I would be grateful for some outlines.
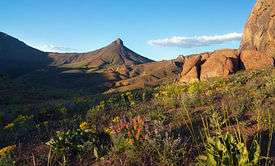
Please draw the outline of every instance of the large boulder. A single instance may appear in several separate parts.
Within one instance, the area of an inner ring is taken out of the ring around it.
[[[199,81],[200,79],[199,70],[202,57],[201,55],[191,55],[193,56],[185,57],[184,56],[183,63],[183,69],[181,73],[180,80],[178,81],[183,82],[190,82]]]
[[[212,53],[201,66],[201,70],[200,79],[204,80],[208,78],[215,77],[225,77],[236,72],[240,67],[238,52],[237,50],[229,49],[225,49],[223,50],[219,50]]]
[[[275,57],[275,0],[257,0],[256,4],[245,26],[245,27],[241,44],[240,49],[241,51],[248,50],[252,50],[260,52],[263,54],[273,57]],[[249,56],[251,57],[260,54],[253,52],[250,53],[254,53]],[[247,52],[244,53],[247,58]],[[254,58],[257,59],[259,58]]]

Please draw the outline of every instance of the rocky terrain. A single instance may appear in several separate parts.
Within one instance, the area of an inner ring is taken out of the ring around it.
[[[83,53],[57,53],[45,52],[35,49],[16,39],[4,33],[0,32],[0,165],[158,165],[273,165],[275,160],[274,122],[275,94],[275,0],[258,0],[245,26],[242,40],[239,49],[224,49],[192,55],[182,56],[172,60],[162,61],[153,61],[136,53],[125,46],[122,40],[118,39],[106,46],[94,51]]]
[[[245,26],[243,37],[240,48],[241,51],[246,50],[250,50],[257,51],[261,53],[267,55],[265,56],[275,57],[275,7],[274,9],[275,1],[273,0],[257,0],[256,4],[253,9],[252,13],[251,13]]]
[[[183,69],[180,80],[182,82],[187,82],[197,80],[202,80],[206,79],[210,77],[225,77],[229,75],[233,74],[240,70],[247,70],[258,69],[266,67],[274,67],[275,61],[274,62],[275,52],[275,11],[275,0],[258,0],[245,26],[242,39],[239,50],[221,50],[215,51],[211,53],[204,53],[197,55],[193,55],[189,57],[181,57],[183,64]]]

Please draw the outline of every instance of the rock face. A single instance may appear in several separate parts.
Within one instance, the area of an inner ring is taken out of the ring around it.
[[[180,82],[187,82],[198,81],[200,78],[199,73],[199,69],[202,57],[201,55],[192,55],[194,56],[186,57],[183,60],[183,69],[181,73]]]
[[[225,77],[231,74],[233,74],[237,71],[243,69],[247,70],[258,69],[267,67],[271,67],[275,65],[275,0],[258,0],[245,26],[243,36],[239,50],[235,50],[229,49],[219,50],[209,54],[200,54],[195,56],[189,57],[181,57],[183,60],[183,69],[180,78],[180,82],[188,82],[196,80],[204,80],[213,77]]]
[[[266,53],[268,55],[275,57],[275,0],[257,0],[257,2],[245,26],[243,38],[240,46],[241,50],[255,50],[257,51]]]
[[[239,59],[238,55],[238,51],[236,50],[224,49],[226,50],[220,50],[213,52],[207,60],[202,64],[201,69],[201,77],[200,77],[202,80],[213,77],[225,77],[236,72],[240,67]]]
[[[244,33],[240,47],[241,55],[241,60],[243,63],[245,69],[256,69],[270,66],[274,66],[275,48],[275,0],[258,0],[245,26]]]
[[[253,50],[245,50],[241,52],[241,56],[240,57],[244,67],[246,70],[257,69],[264,68],[262,67],[269,66],[273,66],[274,64],[274,59],[271,57],[261,52]]]
[[[229,75],[234,73],[241,68],[241,65],[238,50],[230,49],[224,49],[222,50],[218,50],[211,53],[204,53],[187,57],[183,57],[181,58],[183,62],[183,68],[179,81],[182,82],[190,82],[202,80],[213,77],[225,77]]]

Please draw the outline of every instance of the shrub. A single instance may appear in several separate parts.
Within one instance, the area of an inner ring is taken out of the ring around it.
[[[161,105],[171,107],[176,107],[179,105],[179,101],[182,97],[183,93],[187,91],[187,86],[178,84],[168,84],[159,87],[155,89],[155,98]]]
[[[188,93],[193,95],[202,94],[206,89],[206,84],[203,82],[193,82],[195,83],[191,83],[187,86],[189,86],[188,89]]]
[[[3,147],[5,148],[0,149],[0,166],[8,166],[15,165],[15,163],[12,159],[11,157],[12,153],[16,147],[15,145],[10,145],[12,146]]]
[[[83,156],[87,154],[91,154],[94,159],[100,158],[101,157],[107,154],[110,149],[112,144],[109,135],[106,133],[101,133],[93,132],[92,130],[88,129],[87,130],[82,123],[81,127],[84,129],[79,129],[72,131],[70,130],[65,132],[59,131],[56,134],[50,141],[46,143],[46,144],[50,146],[55,155],[56,155],[63,158],[63,162],[64,164],[68,163],[72,163],[76,161],[77,160],[81,160]]]
[[[255,140],[254,140],[250,150],[247,147],[245,143],[241,140],[237,139],[233,136],[232,135],[227,133],[219,136],[207,138],[206,148],[206,152],[205,155],[203,155],[199,156],[199,164],[197,165],[218,166],[226,165],[231,166],[249,166],[258,165],[260,157],[260,147],[257,141]]]
[[[163,135],[165,136],[160,135],[156,135],[145,141],[144,146],[150,154],[146,154],[151,156],[154,161],[158,163],[158,165],[172,165],[170,166],[176,165],[180,165],[184,164],[185,160],[186,160],[187,148],[186,142],[183,142],[182,138],[180,137],[173,138],[171,135],[170,137],[168,132],[167,132]]]
[[[113,121],[113,126],[109,127],[111,128],[106,129],[108,133],[114,134],[114,136],[118,135],[119,137],[123,136],[125,138],[126,142],[125,142],[126,144],[135,145],[139,144],[144,138],[143,136],[144,130],[144,118],[140,116],[136,116],[130,121],[124,120],[126,119],[117,120],[117,118],[116,117]]]

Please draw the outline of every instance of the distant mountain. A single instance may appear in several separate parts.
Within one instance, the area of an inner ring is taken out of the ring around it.
[[[112,67],[117,67],[122,65],[127,66],[142,64],[146,63],[153,62],[153,61],[138,54],[129,49],[125,46],[124,45],[122,40],[121,39],[117,39],[117,40],[113,42],[107,46],[97,50],[91,52],[85,53],[71,53],[67,54],[55,53],[50,53],[49,55],[52,59],[53,60],[53,64],[52,65],[65,67],[66,68],[71,68],[92,69],[96,70],[105,69]]]
[[[75,89],[89,91],[94,93],[101,92],[113,87],[117,82],[123,80],[135,77],[141,75],[145,74],[136,72],[142,69],[139,67],[134,67],[145,64],[149,64],[153,61],[138,54],[126,47],[121,39],[118,39],[106,46],[97,50],[85,53],[56,53],[44,52],[31,47],[13,37],[1,32],[0,35],[0,76],[8,75],[9,77],[16,78],[15,82],[25,84],[26,82],[29,86],[65,89]]]
[[[9,75],[10,77],[14,77],[42,68],[46,66],[51,62],[49,58],[48,57],[47,53],[40,51],[29,46],[15,38],[8,35],[2,32],[0,32],[0,74]]]

